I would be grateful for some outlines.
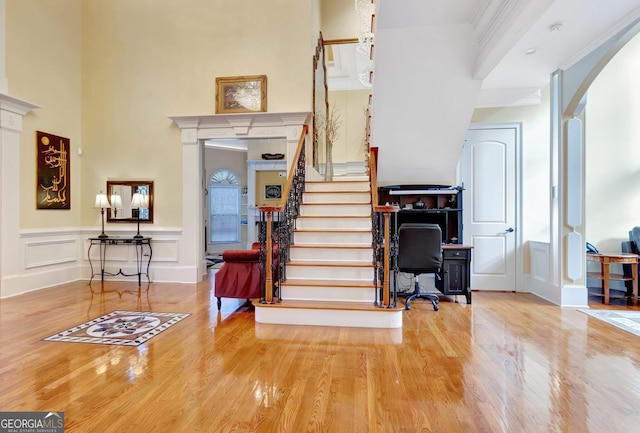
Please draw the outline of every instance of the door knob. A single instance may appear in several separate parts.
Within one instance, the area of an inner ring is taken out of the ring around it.
[[[505,232],[511,233],[514,232],[514,228],[510,227],[506,229]]]

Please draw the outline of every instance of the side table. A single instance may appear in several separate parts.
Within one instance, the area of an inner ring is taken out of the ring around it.
[[[585,255],[587,261],[600,263],[601,270],[600,273],[594,272],[588,272],[586,277],[602,280],[602,294],[593,292],[588,293],[591,295],[604,296],[604,304],[610,304],[610,298],[629,298],[626,294],[622,296],[615,296],[610,294],[610,280],[627,281],[632,281],[632,301],[634,305],[638,302],[638,264],[639,256],[631,253],[605,253],[593,254],[589,253]],[[611,263],[631,264],[632,276],[628,277],[618,274],[613,274],[609,271]]]

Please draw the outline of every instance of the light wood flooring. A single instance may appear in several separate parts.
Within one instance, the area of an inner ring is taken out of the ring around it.
[[[210,279],[198,285],[153,284],[138,297],[135,283],[106,283],[104,295],[92,295],[86,281],[63,285],[0,301],[0,411],[65,411],[66,432],[170,432],[348,432],[530,432],[631,432],[640,430],[640,339],[572,309],[557,307],[529,294],[474,292],[472,305],[442,301],[439,312],[434,312],[429,301],[415,300],[410,311],[404,311],[404,328],[393,330],[266,325],[255,324],[252,307],[236,300],[223,299],[223,313],[218,313]],[[188,313],[192,315],[139,347],[124,347],[41,341],[44,337],[112,311],[129,310]],[[591,308],[605,308],[596,302]]]

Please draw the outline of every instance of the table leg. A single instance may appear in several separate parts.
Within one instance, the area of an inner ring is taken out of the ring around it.
[[[604,301],[605,305],[610,303],[610,263],[606,258],[602,265],[603,271],[603,281]]]
[[[636,261],[631,265],[632,271],[632,286],[633,294],[632,301],[634,305],[636,305],[638,301],[638,261]]]
[[[101,281],[104,282],[105,271],[106,255],[106,243],[102,242],[100,244],[100,259],[101,277]]]
[[[136,264],[137,268],[138,284],[139,288],[141,285],[142,263],[143,255],[143,246],[141,243],[137,243],[136,246]]]

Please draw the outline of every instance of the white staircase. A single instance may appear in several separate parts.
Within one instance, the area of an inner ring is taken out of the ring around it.
[[[254,301],[256,321],[260,323],[384,328],[398,328],[402,326],[402,308],[387,309],[374,306],[375,290],[373,285],[374,269],[372,261],[371,200],[369,178],[345,178],[328,182],[307,180],[290,254],[291,259],[286,270],[287,279],[280,289],[281,302],[273,304],[261,304]]]

